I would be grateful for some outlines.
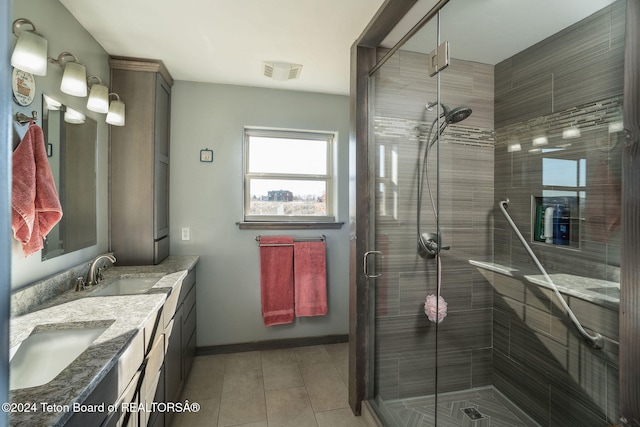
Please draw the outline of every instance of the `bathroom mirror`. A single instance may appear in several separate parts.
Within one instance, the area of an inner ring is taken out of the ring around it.
[[[41,258],[45,260],[91,246],[97,243],[96,220],[96,157],[97,125],[95,121],[44,94],[42,104],[42,123],[49,162],[59,194],[63,212],[62,220],[53,228],[45,240]]]

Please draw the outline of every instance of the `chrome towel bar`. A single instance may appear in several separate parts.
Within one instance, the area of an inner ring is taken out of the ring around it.
[[[322,235],[318,237],[306,237],[294,238],[294,242],[307,242],[322,241],[326,241],[326,235]],[[258,245],[261,247],[284,246],[293,246],[293,244],[274,244],[276,243],[270,244],[265,244],[261,243]],[[261,236],[256,236],[255,241],[260,242]]]

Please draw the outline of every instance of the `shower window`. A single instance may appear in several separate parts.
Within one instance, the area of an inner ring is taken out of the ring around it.
[[[333,143],[336,134],[331,133],[249,128],[245,128],[244,221],[299,222],[334,222],[333,207],[333,179],[332,175]]]

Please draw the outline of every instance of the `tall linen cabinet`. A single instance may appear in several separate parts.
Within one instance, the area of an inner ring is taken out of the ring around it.
[[[114,57],[109,59],[111,91],[117,94],[126,106],[126,126],[110,126],[110,227],[110,247],[120,265],[145,265],[158,264],[169,255],[169,166],[171,89],[173,80],[161,61]]]

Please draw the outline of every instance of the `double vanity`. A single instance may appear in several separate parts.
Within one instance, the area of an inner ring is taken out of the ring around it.
[[[169,425],[174,414],[183,409],[184,402],[180,402],[180,393],[195,354],[196,336],[196,256],[171,256],[158,265],[122,267],[114,266],[104,271],[104,278],[98,285],[77,291],[72,287],[31,309],[28,313],[11,316],[11,375],[10,379],[11,399],[8,408],[11,426],[63,426]]]

